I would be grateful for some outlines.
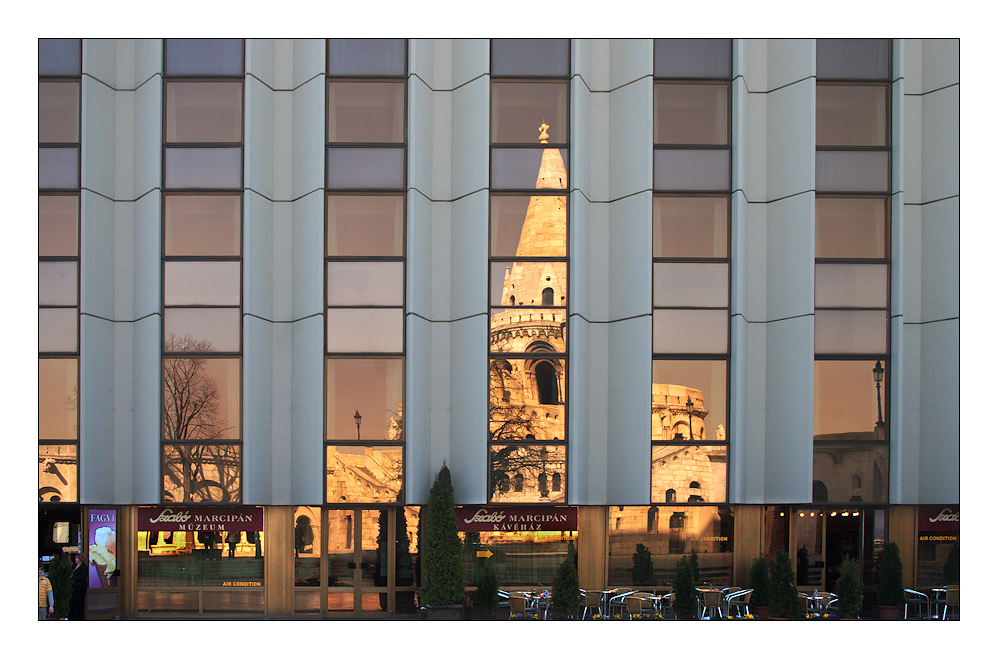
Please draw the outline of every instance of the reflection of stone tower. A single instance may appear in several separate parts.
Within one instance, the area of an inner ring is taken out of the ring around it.
[[[725,451],[722,447],[690,445],[685,443],[680,445],[653,445],[652,468],[663,476],[653,480],[652,501],[663,503],[679,503],[723,500],[724,473],[723,468]],[[704,419],[709,411],[705,404],[703,392],[686,386],[667,384],[654,384],[652,400],[652,440],[724,440],[724,428],[719,425],[713,434],[705,428]],[[715,479],[722,485],[721,493],[714,490]],[[716,457],[720,466],[717,475],[713,466]],[[686,402],[692,403],[693,411],[691,416]]]
[[[565,439],[564,396],[566,382],[564,360],[559,354],[565,352],[567,265],[564,260],[526,260],[513,262],[504,272],[501,304],[505,309],[491,316],[490,349],[492,353],[537,354],[527,358],[493,359],[490,387],[491,394],[490,429],[495,440],[556,441]],[[532,466],[507,475],[512,481],[501,486],[493,500],[505,502],[528,501],[564,502],[564,453],[558,447],[523,447],[519,460]],[[565,256],[567,218],[565,196],[539,195],[530,197],[516,252],[517,257],[528,259]],[[563,190],[567,188],[567,172],[559,149],[543,149],[535,188],[540,189]],[[542,125],[540,142],[547,142],[546,125]]]

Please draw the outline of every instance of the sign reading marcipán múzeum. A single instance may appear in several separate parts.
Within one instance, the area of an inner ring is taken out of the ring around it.
[[[138,523],[138,531],[238,531],[262,532],[263,528],[263,508],[250,506],[232,507],[159,506],[139,508]]]

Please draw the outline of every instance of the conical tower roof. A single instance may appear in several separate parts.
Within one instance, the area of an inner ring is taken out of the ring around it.
[[[566,256],[566,229],[567,223],[566,200],[564,196],[544,196],[531,196],[523,224],[516,254],[523,257],[552,256]],[[567,189],[567,170],[559,149],[549,148],[543,150],[535,187],[537,189]],[[539,129],[540,133],[539,139],[540,143],[547,143],[548,136],[547,131],[548,125],[542,124]]]

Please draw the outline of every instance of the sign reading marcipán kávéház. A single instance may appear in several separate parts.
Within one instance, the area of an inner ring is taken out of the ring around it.
[[[261,532],[263,528],[263,508],[250,506],[230,507],[156,506],[158,507],[140,508],[138,518],[138,531],[242,531]]]
[[[456,506],[455,510],[458,520],[458,529],[463,532],[506,531],[575,531],[579,528],[577,507],[563,506],[530,507],[474,506]]]

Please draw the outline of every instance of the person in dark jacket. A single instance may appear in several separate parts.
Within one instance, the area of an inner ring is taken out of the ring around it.
[[[85,601],[89,578],[88,567],[83,561],[80,553],[74,553],[74,568],[72,574],[72,593],[70,601],[69,620],[85,620]]]

